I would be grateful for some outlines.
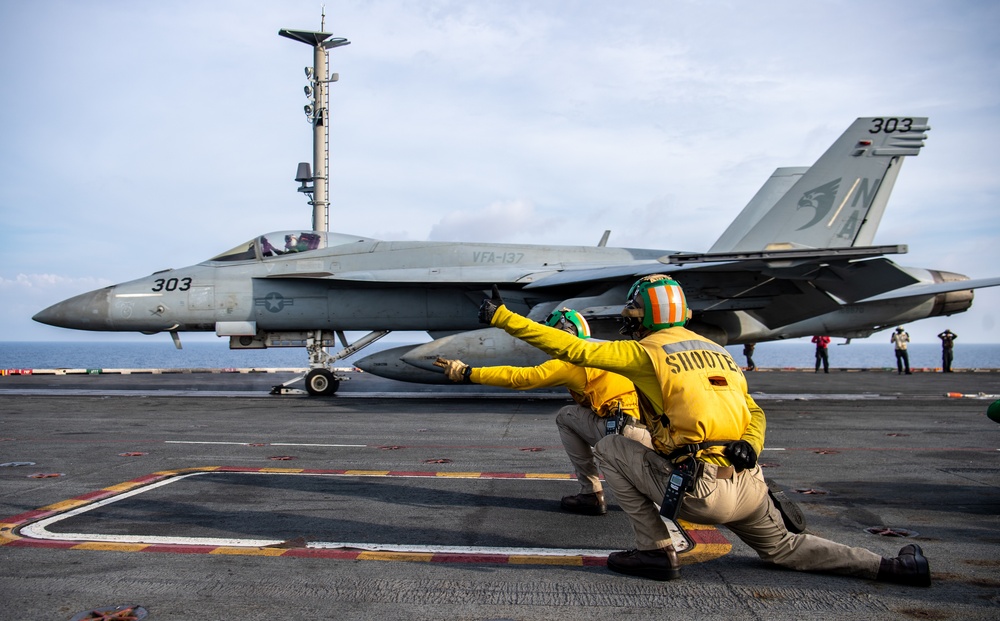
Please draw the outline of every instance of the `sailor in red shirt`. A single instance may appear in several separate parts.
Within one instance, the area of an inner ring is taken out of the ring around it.
[[[831,340],[829,336],[814,336],[812,339],[812,343],[816,344],[816,352],[815,356],[816,360],[815,365],[815,372],[819,372],[820,364],[822,363],[825,373],[829,373],[829,367],[828,346]]]

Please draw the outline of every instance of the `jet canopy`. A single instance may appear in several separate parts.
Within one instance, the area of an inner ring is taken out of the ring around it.
[[[260,260],[284,255],[308,252],[334,246],[364,241],[364,238],[333,233],[314,231],[291,230],[267,233],[243,243],[210,259],[209,262],[230,262]]]

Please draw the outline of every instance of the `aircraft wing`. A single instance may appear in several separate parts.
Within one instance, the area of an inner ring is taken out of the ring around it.
[[[665,255],[655,262],[646,262],[607,267],[573,268],[551,273],[536,275],[526,289],[549,287],[605,281],[627,277],[637,278],[654,273],[676,273],[691,270],[686,267],[667,267],[671,265],[679,266],[700,265],[711,263],[725,264],[721,271],[763,271],[775,266],[795,262],[799,265],[811,263],[839,262],[876,257],[886,254],[898,254],[908,252],[905,245],[877,246],[816,249],[812,248],[782,247],[750,252],[716,253],[676,253]],[[698,268],[717,270],[721,268]]]
[[[619,281],[629,281],[651,273],[669,273],[681,283],[692,311],[703,314],[731,311],[750,311],[767,326],[776,327],[837,310],[845,303],[852,303],[916,284],[918,280],[880,254],[906,252],[906,246],[879,246],[823,249],[788,248],[746,253],[676,254],[661,258],[659,263],[579,270],[571,269],[535,280],[524,288],[536,290],[548,287],[572,285],[580,286]],[[604,316],[604,309],[589,309],[588,316]]]
[[[667,271],[662,263],[657,260],[623,265],[583,268],[572,268],[540,276],[524,287],[526,289],[532,289],[596,283],[625,279],[635,280],[643,276]]]

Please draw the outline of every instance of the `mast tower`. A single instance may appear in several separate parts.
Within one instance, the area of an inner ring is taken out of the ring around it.
[[[350,44],[346,38],[333,37],[332,33],[286,29],[280,29],[278,35],[313,46],[314,56],[313,66],[304,68],[309,83],[303,89],[309,102],[304,108],[307,119],[313,127],[313,161],[311,169],[308,162],[299,163],[295,180],[301,184],[298,190],[310,196],[309,204],[313,206],[313,230],[326,232],[329,228],[329,85],[339,79],[338,73],[328,74],[328,50]],[[321,23],[321,30],[325,25],[325,14]]]

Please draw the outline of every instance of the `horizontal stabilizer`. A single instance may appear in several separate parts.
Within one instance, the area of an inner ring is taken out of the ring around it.
[[[1000,276],[991,278],[960,280],[937,283],[924,283],[911,285],[860,300],[858,302],[872,302],[899,299],[911,297],[927,296],[956,291],[962,291],[996,286],[1000,285]]]
[[[816,272],[811,281],[816,287],[850,304],[872,296],[911,285],[920,281],[906,270],[886,258],[876,258],[863,261],[841,262],[832,262],[825,264]]]

